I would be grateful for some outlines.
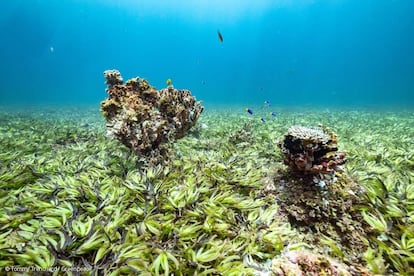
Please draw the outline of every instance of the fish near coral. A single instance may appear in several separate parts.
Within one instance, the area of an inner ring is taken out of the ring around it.
[[[249,108],[244,109],[247,110],[245,111],[251,115],[253,115],[253,111]]]
[[[166,83],[168,86],[172,84],[172,81],[169,77],[166,81]]]

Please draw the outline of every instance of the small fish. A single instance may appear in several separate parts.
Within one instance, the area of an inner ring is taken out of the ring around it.
[[[253,115],[253,111],[249,108],[246,108],[246,112],[247,112],[252,115]]]
[[[262,108],[266,108],[270,106],[270,101],[267,100],[263,102],[265,103],[262,105]]]
[[[169,85],[173,84],[172,83],[172,80],[170,78],[166,80],[166,84]]]
[[[264,124],[266,121],[266,119],[262,117],[261,120]]]
[[[223,37],[220,31],[218,29],[217,32],[218,38],[220,42],[223,42]]]
[[[270,113],[271,116],[276,117],[277,115],[277,113],[273,111]]]

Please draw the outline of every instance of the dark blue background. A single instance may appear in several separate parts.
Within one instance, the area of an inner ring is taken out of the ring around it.
[[[0,55],[1,59],[0,78],[0,103],[78,103],[82,104],[97,103],[106,97],[103,73],[106,69],[119,69],[125,80],[138,75],[146,78],[157,88],[164,87],[166,78],[171,78],[175,87],[189,89],[206,103],[235,104],[259,104],[268,99],[274,104],[363,106],[380,105],[414,106],[414,1],[395,0],[315,1],[298,0],[246,1],[241,0],[159,1],[137,1],[24,0],[3,2],[0,14]],[[220,43],[217,37],[217,28],[223,34],[224,42]]]

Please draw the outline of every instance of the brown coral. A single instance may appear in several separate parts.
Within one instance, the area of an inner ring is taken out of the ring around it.
[[[346,152],[338,152],[337,141],[337,136],[328,129],[323,130],[322,126],[318,129],[299,126],[292,126],[289,130],[283,141],[278,144],[285,156],[284,162],[289,166],[289,171],[278,173],[274,182],[279,184],[279,189],[275,189],[276,199],[281,208],[280,212],[282,216],[287,216],[290,222],[304,232],[311,232],[314,240],[308,241],[313,244],[321,242],[326,236],[339,244],[346,258],[355,261],[359,261],[366,246],[362,243],[362,237],[364,237],[363,220],[359,212],[355,207],[362,204],[361,200],[363,192],[360,186],[348,177],[341,166],[345,161]]]
[[[192,96],[190,91],[186,90],[178,90],[170,86],[168,88],[157,91],[147,80],[137,77],[129,80],[124,84],[121,74],[116,70],[108,70],[104,72],[106,80],[108,97],[109,98],[101,102],[101,111],[107,122],[107,132],[108,136],[116,138],[126,146],[131,149],[144,159],[143,161],[153,164],[162,162],[168,160],[169,144],[175,140],[184,137],[187,131],[196,124],[198,118],[203,110],[201,104]]]
[[[337,141],[337,137],[335,133],[318,129],[300,126],[292,126],[289,129],[283,140],[278,144],[285,156],[284,163],[290,167],[295,172],[305,175],[322,173],[325,174],[332,174],[336,171],[341,171],[343,170],[341,166],[346,160],[345,158],[346,154],[345,152],[338,152]]]

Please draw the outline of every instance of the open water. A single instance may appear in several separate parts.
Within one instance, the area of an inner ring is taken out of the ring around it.
[[[260,0],[256,1],[236,0],[207,0],[193,1],[181,0],[161,1],[139,0],[100,1],[62,0],[17,0],[3,2],[0,14],[0,63],[0,104],[97,104],[106,97],[103,73],[105,69],[119,69],[126,80],[138,76],[146,78],[157,88],[165,87],[169,77],[175,87],[190,89],[195,96],[206,104],[226,104],[260,105],[267,100],[273,105],[302,106],[357,106],[412,107],[414,102],[414,1],[366,0],[362,1],[340,0],[327,1],[305,0]],[[218,30],[224,40],[218,39]]]

